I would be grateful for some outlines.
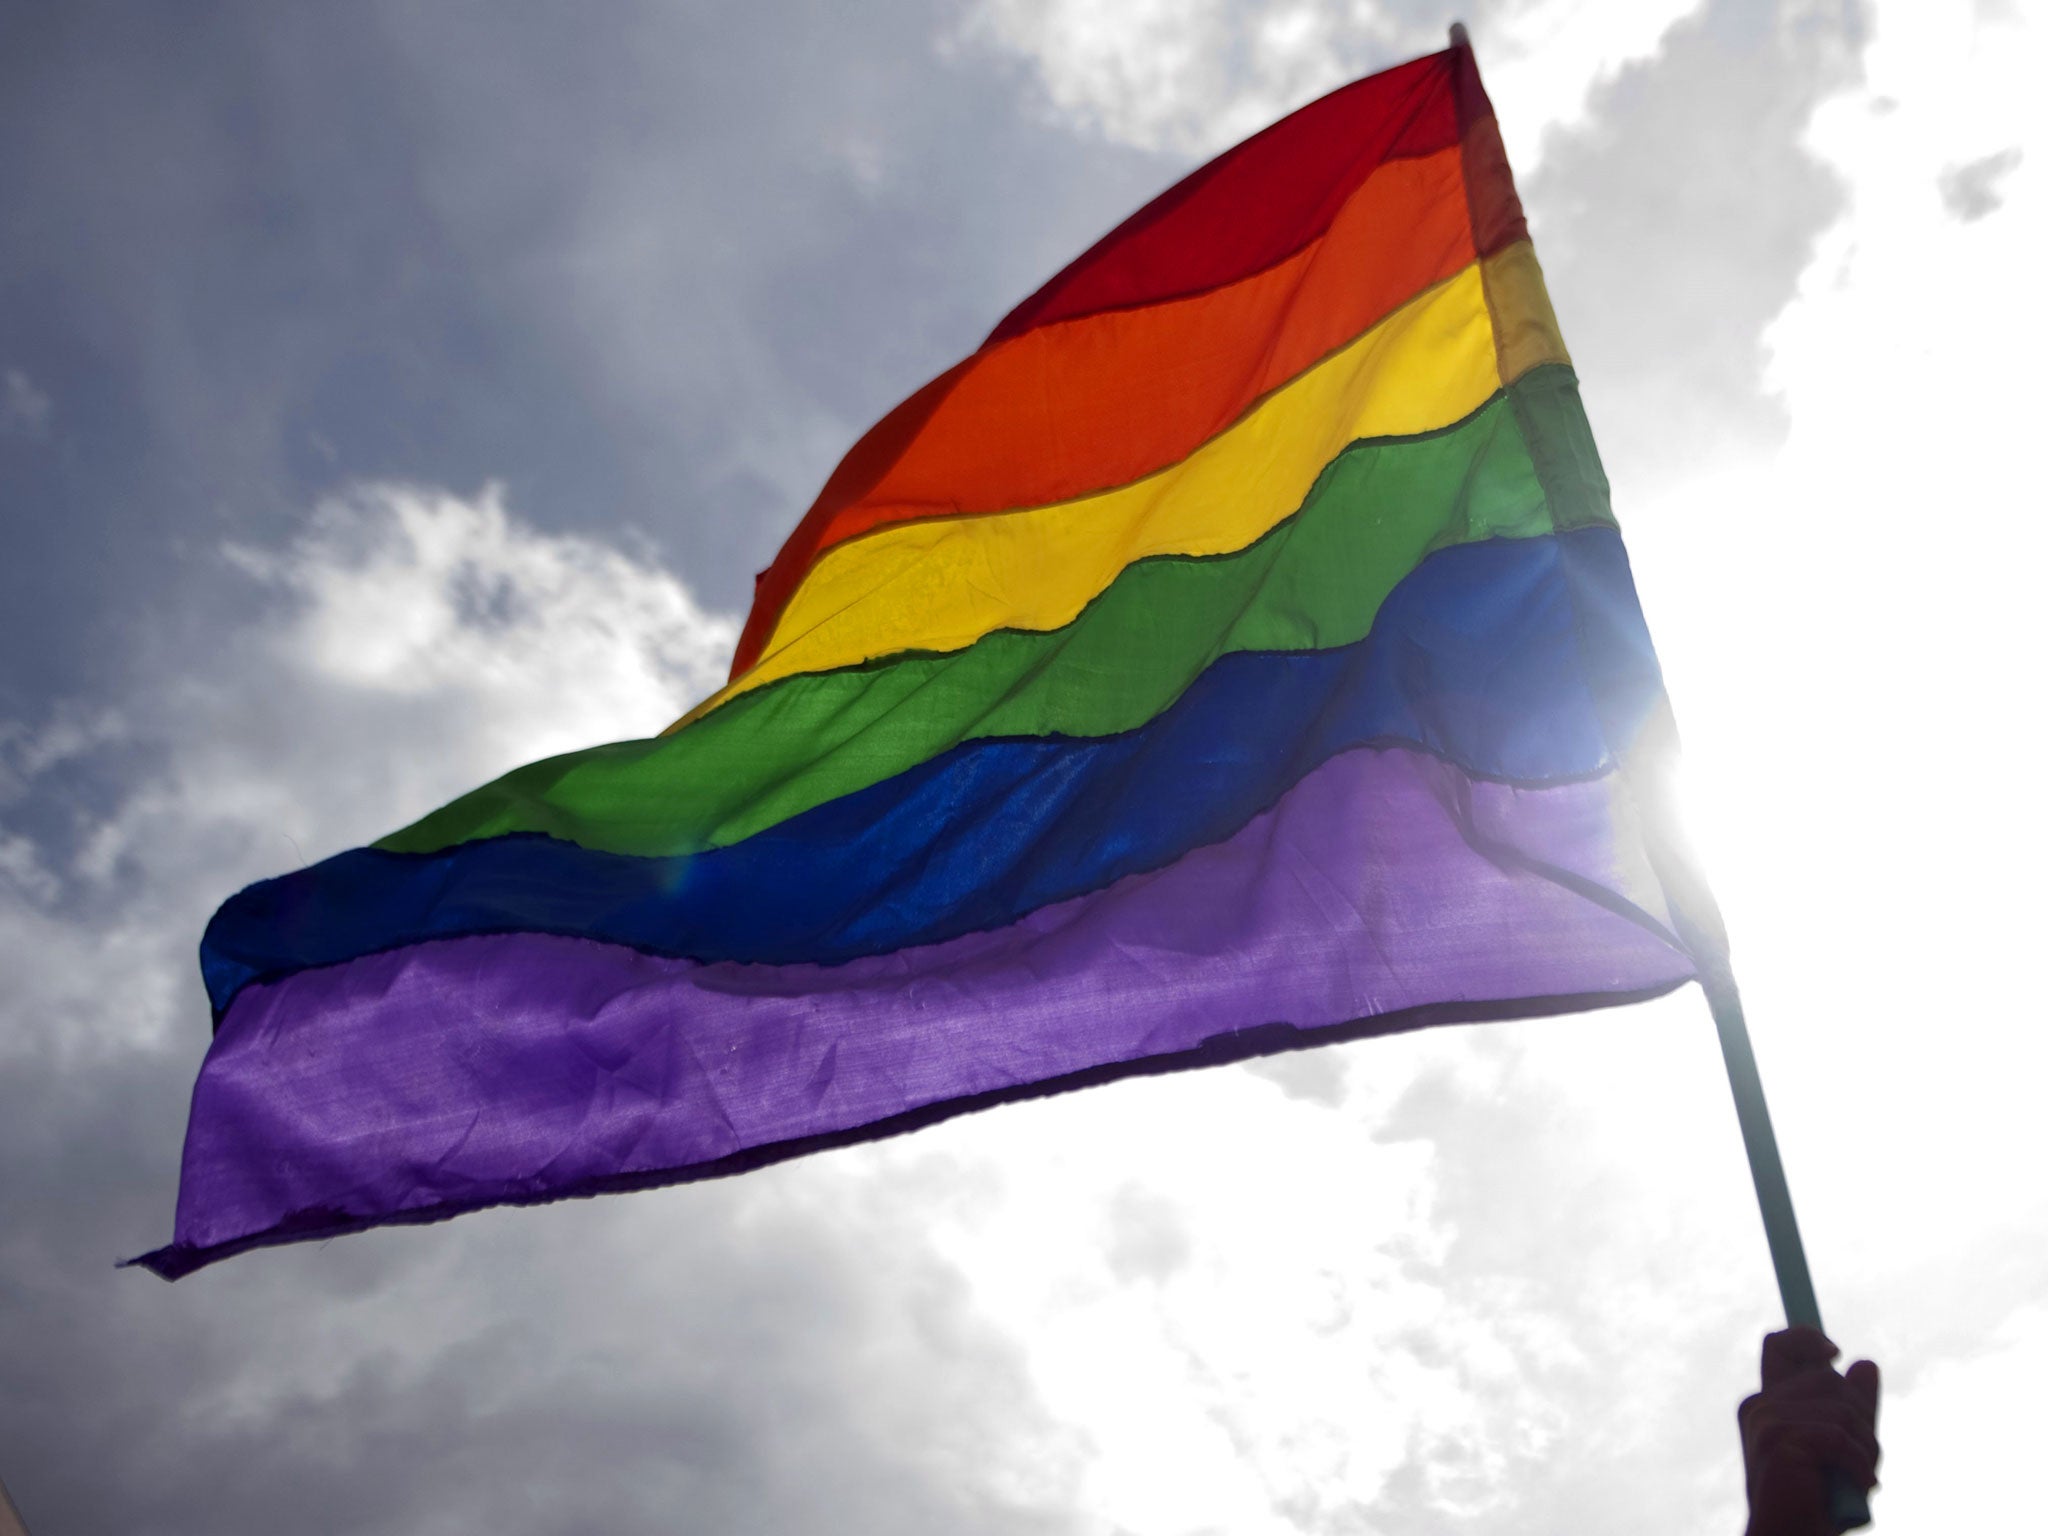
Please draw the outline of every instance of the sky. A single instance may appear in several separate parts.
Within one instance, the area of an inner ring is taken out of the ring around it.
[[[991,1533],[1097,1536],[1731,1533],[1741,1524],[1734,1412],[1778,1305],[1709,1019],[1696,990],[1593,1016],[1431,1031],[1043,1100],[712,1184],[458,1219],[243,1257],[170,1287],[114,1263],[168,1238],[186,1101],[209,1031],[193,950],[208,914],[239,885],[372,839],[520,761],[659,729],[722,678],[751,582],[851,440],[1098,234],[1210,153],[1342,80],[1439,47],[1453,9],[1421,0],[897,0],[668,4],[0,6],[0,1159],[0,1476],[33,1533]],[[1887,1368],[1881,1531],[2028,1529],[2038,1383],[2048,1371],[2048,1145],[2034,875],[2048,855],[2036,800],[2044,502],[2031,463],[2044,333],[2036,255],[2048,230],[2048,17],[2018,0],[1502,0],[1464,5],[1585,395],[1686,742],[1688,813],[1720,894],[1829,1329]]]

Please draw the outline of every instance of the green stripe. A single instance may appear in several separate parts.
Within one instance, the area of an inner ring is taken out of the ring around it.
[[[743,695],[673,736],[604,746],[531,764],[469,794],[376,845],[389,850],[425,852],[500,833],[539,832],[602,851],[670,856],[733,843],[810,808],[900,773],[966,740],[995,737],[1104,736],[1135,728],[1159,712],[1223,653],[1325,649],[1362,639],[1386,594],[1429,552],[1450,545],[1611,522],[1603,480],[1561,476],[1576,492],[1554,518],[1528,444],[1532,438],[1552,449],[1587,437],[1571,372],[1555,366],[1534,371],[1454,427],[1420,437],[1354,443],[1325,468],[1300,511],[1249,548],[1223,557],[1162,557],[1134,563],[1070,624],[1053,632],[997,631],[960,653],[903,655],[845,670],[791,677]]]

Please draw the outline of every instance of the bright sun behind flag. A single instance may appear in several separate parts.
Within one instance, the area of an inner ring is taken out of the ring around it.
[[[1662,687],[1575,384],[1470,50],[1461,46],[1343,87],[1214,160],[1133,216],[1009,315],[976,353],[908,399],[854,446],[760,582],[729,685],[661,737],[599,747],[519,769],[374,845],[247,889],[215,915],[201,953],[218,1029],[194,1095],[173,1244],[138,1261],[171,1278],[249,1247],[732,1172],[1013,1098],[1421,1024],[1555,1012],[1657,995],[1696,975],[1653,868],[1627,762],[1665,717]]]

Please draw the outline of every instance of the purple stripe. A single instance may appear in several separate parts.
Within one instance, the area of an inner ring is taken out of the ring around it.
[[[434,941],[245,988],[225,1018],[194,1091],[174,1247],[143,1262],[177,1273],[244,1246],[474,1208],[690,1178],[839,1139],[903,1128],[894,1118],[1011,1095],[1076,1075],[1143,1069],[1277,1023],[1316,1031],[1428,1008],[1463,1018],[1512,1011],[1517,1000],[1558,999],[1557,1007],[1667,989],[1692,975],[1691,962],[1663,936],[1655,897],[1611,779],[1525,790],[1472,779],[1422,753],[1383,750],[1348,753],[1324,765],[1231,839],[1000,929],[836,966],[701,964],[578,939],[522,934]],[[1254,1050],[1296,1041],[1283,1031],[1250,1037]]]

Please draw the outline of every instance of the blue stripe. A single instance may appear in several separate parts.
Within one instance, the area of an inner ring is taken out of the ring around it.
[[[438,937],[523,930],[581,936],[704,961],[835,962],[987,929],[1228,837],[1322,761],[1361,744],[1403,743],[1431,751],[1476,774],[1532,784],[1603,772],[1662,691],[1618,534],[1598,527],[1556,536],[1461,545],[1430,555],[1387,598],[1367,639],[1325,652],[1237,653],[1219,659],[1168,709],[1142,727],[1112,738],[977,741],[729,846],[690,856],[651,858],[599,852],[531,833],[472,842],[429,856],[360,849],[240,892],[215,916],[202,945],[202,971],[217,1013],[246,982]]]

